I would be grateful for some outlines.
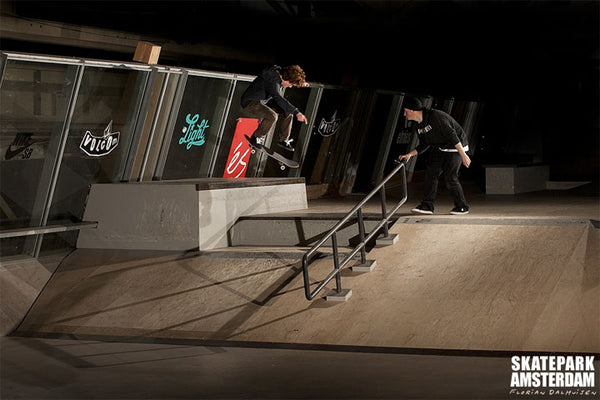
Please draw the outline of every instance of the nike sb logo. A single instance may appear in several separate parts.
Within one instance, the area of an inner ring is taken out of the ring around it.
[[[30,137],[34,134],[30,133],[18,133],[12,143],[8,146],[4,155],[4,160],[10,160],[20,155],[22,159],[26,159],[30,158],[33,152],[32,146],[37,143],[42,143],[47,141],[45,140],[34,140]]]
[[[14,149],[12,144],[6,149],[5,156],[5,160],[9,160],[15,157],[20,154],[25,152],[30,146],[25,146],[19,147],[15,146]],[[25,156],[24,154],[24,158],[28,158]]]

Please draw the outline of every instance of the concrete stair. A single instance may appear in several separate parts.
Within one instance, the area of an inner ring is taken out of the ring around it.
[[[228,239],[230,247],[247,246],[259,246],[264,247],[273,246],[310,247],[330,231],[344,215],[340,214],[313,214],[304,216],[274,215],[264,215],[240,217],[228,232]],[[353,218],[337,232],[338,247],[355,247],[360,241],[359,237],[358,218]],[[371,214],[364,214],[365,235],[369,234],[377,225],[381,219],[381,215]],[[394,218],[389,222],[390,227],[398,218]],[[372,248],[376,243],[368,243],[368,249]],[[332,246],[329,240],[324,246]]]

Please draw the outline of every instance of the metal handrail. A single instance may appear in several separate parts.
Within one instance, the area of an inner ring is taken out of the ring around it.
[[[28,236],[62,232],[92,228],[93,229],[97,228],[99,222],[95,221],[83,221],[67,224],[49,225],[38,227],[30,227],[11,229],[6,229],[0,230],[0,239],[15,237]]]
[[[342,293],[340,272],[360,250],[361,254],[361,262],[366,264],[366,253],[365,246],[379,231],[383,226],[384,237],[389,237],[388,224],[389,220],[404,203],[407,198],[407,192],[405,162],[402,162],[389,174],[362,200],[350,211],[322,238],[303,255],[302,262],[305,293],[307,300],[312,300],[335,276],[336,280],[336,292]],[[331,237],[333,250],[334,269],[311,293],[308,267],[309,261],[318,249]],[[340,263],[339,259],[337,240],[337,232],[355,213],[357,213],[360,242]],[[365,237],[364,222],[362,211],[362,207],[378,192],[380,193],[382,212],[382,219],[367,237]],[[402,169],[402,181],[403,197],[390,213],[386,213],[386,204],[385,185],[391,178],[397,174]]]

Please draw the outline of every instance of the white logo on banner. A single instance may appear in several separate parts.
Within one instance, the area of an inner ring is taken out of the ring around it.
[[[536,395],[567,396],[589,396],[595,398],[598,394],[595,377],[594,356],[512,356],[511,361],[510,395]]]

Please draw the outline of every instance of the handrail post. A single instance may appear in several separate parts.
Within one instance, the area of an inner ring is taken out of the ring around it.
[[[359,235],[360,241],[362,245],[361,250],[361,262],[362,264],[366,263],[366,253],[364,239],[365,241],[365,232],[364,221],[363,217],[362,210],[360,207],[357,211],[358,219]]]
[[[383,185],[380,190],[380,195],[382,210],[382,219],[385,219],[387,216],[386,204],[386,200],[385,185]],[[384,236],[386,239],[389,235],[389,232],[388,225],[387,223],[383,226]]]
[[[336,285],[336,289],[332,291],[326,295],[326,300],[337,301],[347,301],[350,296],[352,295],[352,291],[349,289],[342,289],[341,282],[341,265],[339,261],[338,255],[338,251],[337,238],[336,232],[333,232],[332,236],[331,236],[333,248],[334,266],[334,271],[328,277],[335,276]],[[321,288],[327,282],[331,279],[329,278],[320,284]],[[315,289],[315,294],[318,289],[319,288]]]
[[[339,256],[337,242],[337,235],[335,232],[332,236],[333,255],[334,261],[334,268],[337,272],[339,269]],[[339,272],[335,274],[336,286],[336,290],[339,294],[340,293],[342,292],[341,281],[341,277],[339,273]]]

